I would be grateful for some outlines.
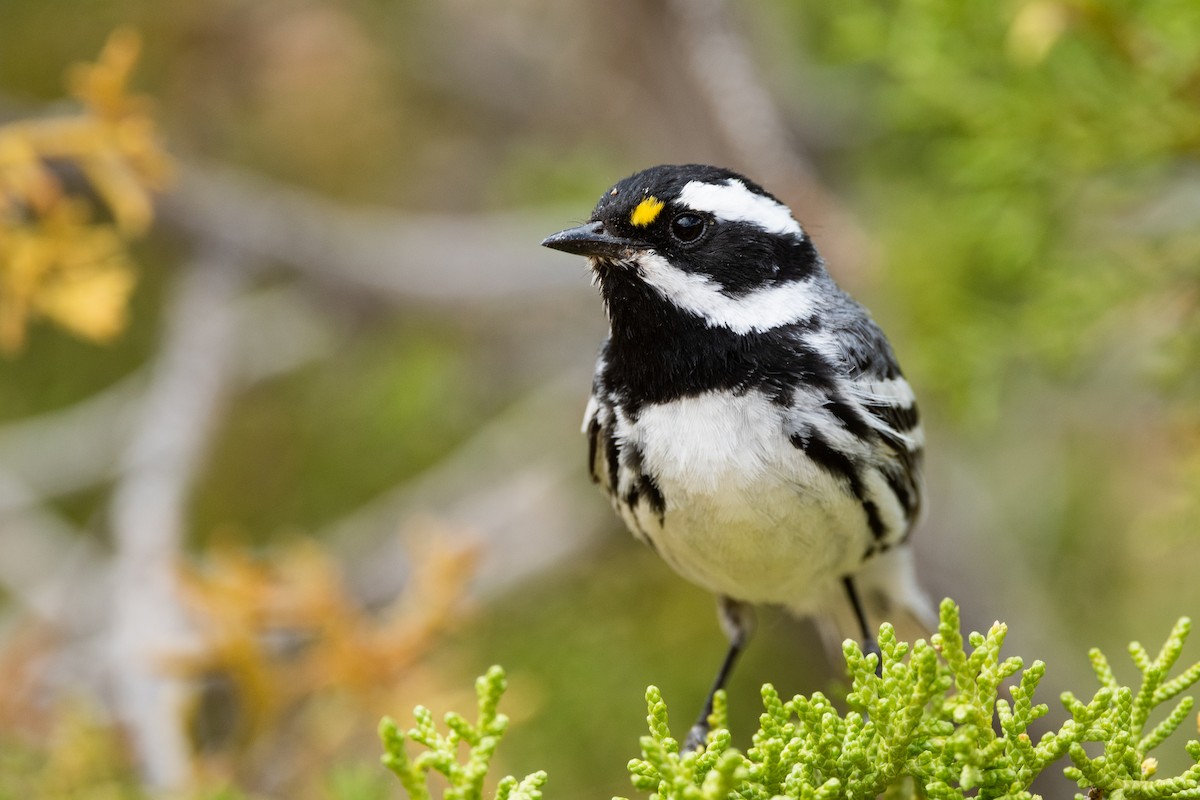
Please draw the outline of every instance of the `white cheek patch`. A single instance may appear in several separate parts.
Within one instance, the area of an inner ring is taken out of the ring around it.
[[[747,222],[771,233],[803,238],[804,232],[787,207],[769,198],[751,191],[740,181],[731,177],[723,185],[694,181],[685,185],[678,198],[678,202],[692,209],[709,213],[719,220]]]
[[[795,281],[763,288],[734,297],[726,295],[719,284],[705,275],[683,271],[673,266],[663,257],[653,252],[638,254],[634,262],[640,268],[642,280],[673,304],[705,320],[709,327],[725,327],[737,333],[762,332],[784,325],[801,321],[811,316],[815,310],[814,290],[811,280]]]

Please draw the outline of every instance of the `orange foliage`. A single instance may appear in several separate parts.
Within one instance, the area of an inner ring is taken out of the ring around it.
[[[128,93],[128,83],[140,50],[140,39],[131,29],[119,29],[110,36],[95,64],[75,65],[68,76],[71,92],[84,108],[76,115],[19,121],[0,127],[0,349],[11,354],[22,346],[29,321],[42,316],[77,335],[95,341],[107,341],[124,329],[126,305],[134,283],[133,266],[127,250],[128,242],[145,234],[153,218],[152,193],[163,186],[170,172],[170,160],[162,149],[147,98]],[[87,189],[69,185],[74,177],[82,178]],[[111,219],[96,214],[98,204]]]
[[[186,568],[181,575],[182,596],[199,628],[202,643],[198,653],[175,661],[175,667],[192,676],[223,675],[234,684],[242,716],[239,726],[252,737],[276,723],[280,715],[322,692],[335,691],[368,703],[377,693],[390,691],[456,616],[473,562],[473,550],[433,544],[414,567],[408,591],[387,608],[368,614],[347,592],[337,568],[317,543],[305,542],[267,560],[253,558],[244,551],[228,548],[213,553],[204,569]]]

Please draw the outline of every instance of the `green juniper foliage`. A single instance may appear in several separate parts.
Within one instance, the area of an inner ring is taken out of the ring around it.
[[[870,229],[888,258],[888,287],[906,313],[904,336],[907,369],[920,377],[925,390],[975,419],[1000,413],[1000,392],[1012,370],[1042,364],[1055,379],[1086,376],[1111,348],[1110,330],[1124,337],[1138,327],[1135,297],[1163,313],[1164,301],[1197,279],[1200,238],[1192,205],[1177,225],[1161,210],[1176,187],[1193,183],[1200,105],[1195,99],[1200,5],[1190,0],[1149,2],[1053,0],[995,3],[844,0],[838,3],[776,3],[776,35],[793,37],[787,45],[823,63],[842,84],[825,104],[852,114],[857,133],[841,144],[853,189],[870,209]],[[1193,305],[1140,356],[1155,353],[1146,368],[1169,379],[1185,413],[1193,417],[1200,384],[1193,369],[1200,345],[1200,314]],[[1174,194],[1173,208],[1187,205]]]
[[[1049,710],[1032,699],[1046,666],[1038,660],[1026,668],[1019,657],[1000,658],[1007,627],[997,622],[986,635],[972,632],[964,642],[957,605],[945,599],[937,635],[911,645],[897,641],[890,625],[880,627],[881,675],[876,674],[876,655],[866,655],[850,640],[843,650],[852,683],[842,714],[821,692],[784,701],[770,684],[763,687],[761,724],[745,754],[732,747],[724,695],[718,695],[712,719],[713,729],[703,750],[684,754],[670,731],[666,705],[657,687],[647,689],[649,735],[641,739],[642,757],[629,763],[633,786],[656,800],[768,800],[779,797],[814,800],[920,797],[943,800],[971,797],[1033,800],[1029,787],[1041,771],[1068,754],[1072,763],[1063,772],[1088,792],[1076,798],[1200,800],[1200,742],[1190,741],[1186,749],[1196,763],[1175,778],[1153,778],[1157,761],[1147,756],[1191,714],[1192,697],[1181,698],[1161,723],[1148,728],[1150,713],[1200,680],[1200,663],[1168,679],[1190,629],[1190,620],[1182,618],[1155,659],[1136,643],[1129,650],[1142,676],[1138,690],[1119,684],[1104,655],[1094,649],[1089,656],[1101,686],[1086,704],[1067,691],[1061,699],[1072,718],[1034,741],[1027,728]],[[485,769],[506,721],[494,710],[504,687],[503,672],[495,666],[477,683],[481,719],[473,728],[455,714],[447,715],[448,737],[436,733],[429,710],[417,708],[417,726],[407,737],[429,749],[411,761],[403,750],[403,738],[392,721],[384,720],[385,763],[399,776],[412,800],[428,800],[425,773],[434,768],[450,780],[446,798],[480,799]],[[535,773],[520,783],[510,777],[501,780],[497,797],[538,800],[545,773]],[[471,745],[466,764],[458,762],[459,742]],[[999,697],[1005,685],[1011,699]]]
[[[383,763],[397,775],[411,800],[430,800],[427,778],[431,770],[442,774],[448,783],[443,797],[447,800],[482,800],[484,783],[491,759],[508,723],[507,717],[497,712],[498,703],[507,686],[504,670],[494,665],[485,675],[477,679],[478,719],[474,726],[459,714],[448,712],[443,720],[449,731],[445,736],[438,732],[429,709],[419,706],[414,711],[416,726],[404,734],[393,719],[386,717],[380,723],[380,735],[384,745]],[[501,779],[496,790],[496,800],[541,800],[541,788],[548,775],[540,770],[519,781],[511,775]],[[409,758],[405,748],[406,738],[426,748],[415,758]],[[464,743],[468,748],[465,762],[459,760],[460,747]]]

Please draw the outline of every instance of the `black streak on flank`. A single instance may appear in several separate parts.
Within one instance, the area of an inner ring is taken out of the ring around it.
[[[863,500],[862,505],[867,517],[868,525],[875,540],[882,540],[886,534],[886,529],[879,514],[878,508],[874,502],[869,500]]]
[[[917,405],[900,406],[882,403],[867,403],[863,406],[872,414],[885,422],[896,432],[905,433],[916,428],[920,421],[920,415]]]
[[[865,441],[871,441],[876,434],[874,429],[866,422],[858,411],[840,398],[835,397],[823,404],[824,409],[839,421],[847,431],[859,439]]]
[[[810,432],[806,435],[797,433],[791,435],[790,440],[795,447],[801,450],[820,467],[836,477],[844,478],[847,482],[851,492],[861,503],[873,538],[878,541],[886,536],[887,530],[880,516],[877,504],[865,498],[865,488],[853,460],[832,446],[822,437],[814,432]]]
[[[642,460],[642,455],[639,449],[635,448],[628,452],[626,467],[636,478],[632,480],[624,499],[631,508],[635,508],[640,500],[644,499],[652,511],[658,518],[661,524],[665,515],[665,499],[657,483],[652,476],[644,470]]]
[[[894,544],[884,541],[873,542],[873,543],[866,548],[862,556],[863,561],[868,560],[877,555],[888,552]]]
[[[615,493],[619,472],[619,465],[620,449],[614,433],[610,430],[605,433],[605,454],[609,485]]]
[[[594,416],[588,426],[587,434],[588,446],[588,455],[587,464],[589,473],[593,483],[599,483],[599,476],[597,473],[596,458],[598,451],[601,428],[598,420]]]
[[[659,486],[652,476],[642,473],[639,477],[638,484],[641,494],[647,501],[651,509],[659,519],[660,524],[664,521],[666,502]]]
[[[815,432],[808,432],[807,434],[795,433],[791,435],[790,440],[793,446],[802,450],[813,462],[832,475],[845,479],[856,498],[863,500],[863,487],[857,470],[852,460],[842,452],[832,447],[825,439]]]
[[[902,474],[911,483],[915,482],[915,476],[919,473],[923,459],[923,452],[921,448],[910,449],[907,442],[901,438],[888,432],[881,431],[880,435],[883,440],[894,453],[896,463]],[[912,504],[915,507],[920,505],[920,498],[916,497]]]
[[[910,520],[916,516],[917,509],[913,493],[911,480],[899,470],[893,469],[882,469],[882,474],[890,489],[897,498],[906,515]]]
[[[624,465],[630,484],[624,495],[620,495],[616,485],[618,482],[615,477],[610,481],[611,493],[630,510],[629,519],[637,537],[646,543],[657,553],[657,548],[648,530],[642,525],[638,515],[638,505],[644,499],[650,509],[657,517],[661,526],[665,513],[665,500],[659,487],[652,477],[645,473],[642,468],[642,458],[640,450],[635,447],[624,452]]]

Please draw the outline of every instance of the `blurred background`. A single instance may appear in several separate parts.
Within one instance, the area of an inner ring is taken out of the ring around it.
[[[654,163],[704,161],[742,170],[792,206],[842,284],[865,302],[892,338],[928,424],[929,517],[915,539],[925,586],[960,603],[968,627],[1010,623],[1009,653],[1050,663],[1044,697],[1093,690],[1086,648],[1102,646],[1128,681],[1127,641],[1161,642],[1178,615],[1200,613],[1200,11],[1193,1],[1051,0],[731,4],[720,0],[514,0],[215,0],[204,2],[0,0],[0,755],[0,797],[138,798],[164,789],[194,797],[385,798],[400,792],[379,766],[375,724],[386,712],[407,723],[412,705],[470,710],[472,678],[496,662],[509,669],[511,726],[496,774],[549,770],[553,798],[629,794],[625,765],[644,729],[644,686],[662,687],[682,736],[725,648],[710,597],[685,583],[624,532],[586,476],[579,424],[605,322],[582,261],[539,248],[541,237],[586,218],[597,196],[620,177]],[[736,743],[746,746],[765,680],[787,693],[837,690],[840,672],[810,627],[770,612],[729,690]],[[1180,740],[1160,754],[1164,773],[1184,763]],[[1041,791],[1066,798],[1075,788],[1057,777]]]

